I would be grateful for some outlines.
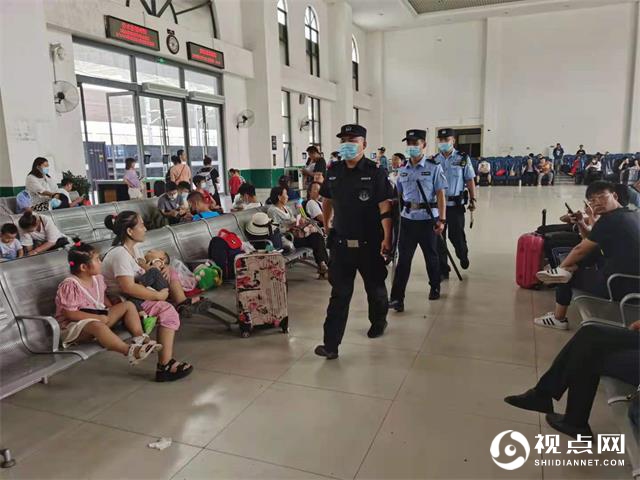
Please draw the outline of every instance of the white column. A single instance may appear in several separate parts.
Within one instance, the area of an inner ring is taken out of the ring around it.
[[[336,0],[336,2],[328,5],[330,29],[330,52],[326,52],[330,57],[330,80],[336,84],[337,88],[336,102],[332,107],[332,121],[327,124],[331,132],[337,132],[341,125],[353,122],[353,99],[352,76],[351,48],[352,28],[352,11],[350,5],[344,0]]]
[[[253,52],[255,77],[246,82],[248,107],[255,112],[255,123],[248,129],[250,162],[249,169],[263,169],[282,168],[284,164],[282,149],[281,84],[281,63],[279,51],[279,41],[276,11],[277,2],[272,0],[253,2],[242,2],[242,10],[245,47]],[[277,149],[272,152],[271,143],[271,136],[277,137]],[[227,127],[235,129],[235,124]],[[274,165],[273,155],[277,156]]]
[[[369,80],[369,92],[372,96],[372,108],[367,114],[367,121],[364,125],[368,130],[368,134],[367,138],[369,146],[369,152],[373,152],[377,146],[385,145],[385,143],[392,143],[392,139],[384,139],[383,123],[384,71],[383,72],[384,58],[384,46],[383,42],[384,36],[384,32],[373,32],[367,34],[367,58],[366,64],[369,68],[359,74],[368,76]]]
[[[633,59],[633,65],[631,71],[631,78],[633,82],[630,94],[630,111],[629,132],[627,146],[627,152],[634,152],[640,151],[640,3],[635,3],[634,7],[635,31],[634,29],[635,51],[635,55]]]
[[[23,186],[32,162],[37,156],[45,156],[56,167],[54,151],[56,116],[53,99],[51,61],[49,57],[48,44],[44,8],[42,0],[3,0],[0,4],[0,56],[2,63],[0,70],[0,90],[2,94],[0,130],[0,186]]]
[[[502,49],[502,18],[488,18],[486,21],[486,35],[485,58],[483,109],[483,137],[482,156],[492,156],[501,154],[506,152],[501,152],[501,140],[499,136],[499,118],[498,114],[500,99],[500,90],[502,71],[501,59]]]

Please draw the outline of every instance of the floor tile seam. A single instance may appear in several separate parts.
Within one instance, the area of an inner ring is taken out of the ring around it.
[[[281,378],[287,374],[294,366],[298,364],[299,361],[311,351],[315,348],[313,344],[308,348],[302,354],[291,363],[287,369],[274,380],[274,382],[279,382]],[[302,337],[297,337],[300,338],[304,338]]]
[[[391,409],[394,405],[407,379],[419,356],[419,351],[414,357],[411,366],[407,371],[398,388],[379,426],[372,438],[372,439],[357,469],[353,479],[357,478],[357,477],[369,454],[389,414]],[[426,342],[426,336],[425,339]]]
[[[189,460],[170,477],[169,480],[173,480],[197,458],[206,449],[203,447],[198,447],[199,449]]]
[[[498,360],[483,358],[478,356],[460,355],[455,355],[447,353],[433,352],[428,352],[420,351],[417,356],[433,355],[437,355],[449,357],[454,358],[461,358],[478,360],[500,364],[513,365],[524,367],[534,368],[536,366],[533,364],[525,364],[521,363]]]
[[[287,381],[278,380],[272,383],[277,384],[284,385],[307,388],[315,390],[337,393],[369,399],[374,400],[380,400],[390,402],[394,400],[391,398],[367,394],[346,391],[335,388],[323,387],[321,386],[304,384]]]
[[[240,412],[227,422],[225,426],[206,444],[204,448],[208,448],[208,446],[216,440],[221,434],[225,432],[230,425],[231,425],[248,409],[274,385],[276,381],[270,381],[270,383],[264,387],[264,389],[255,396]]]
[[[395,346],[385,345],[381,345],[381,349],[382,348],[390,350],[395,350],[414,353],[419,352],[419,349],[408,348],[404,348]],[[304,335],[296,335],[295,333],[292,335],[298,338],[313,340],[317,342],[321,342],[322,340],[310,336]],[[350,341],[342,341],[340,345],[347,345],[365,347],[364,343],[354,343]]]
[[[340,477],[333,476],[308,470],[302,469],[298,467],[282,464],[277,463],[261,459],[222,450],[206,447],[203,450],[210,452],[221,453],[219,454],[227,455],[246,460],[254,461],[260,463],[287,469],[298,471],[300,472],[318,476],[329,479],[340,480],[345,480]]]

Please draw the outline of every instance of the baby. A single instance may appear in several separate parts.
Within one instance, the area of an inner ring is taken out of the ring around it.
[[[167,253],[161,250],[157,249],[150,249],[145,255],[145,260],[148,267],[155,267],[161,269],[162,267],[170,265],[170,258]]]

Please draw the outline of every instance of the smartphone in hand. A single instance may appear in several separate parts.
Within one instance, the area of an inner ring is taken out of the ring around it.
[[[565,201],[565,207],[566,207],[569,214],[573,214],[574,213],[570,206]]]

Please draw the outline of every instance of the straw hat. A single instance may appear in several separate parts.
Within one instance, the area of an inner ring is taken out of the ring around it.
[[[253,215],[250,222],[246,226],[245,228],[248,234],[256,236],[264,236],[271,235],[274,229],[274,225],[271,219],[266,213],[262,212],[258,212]]]

